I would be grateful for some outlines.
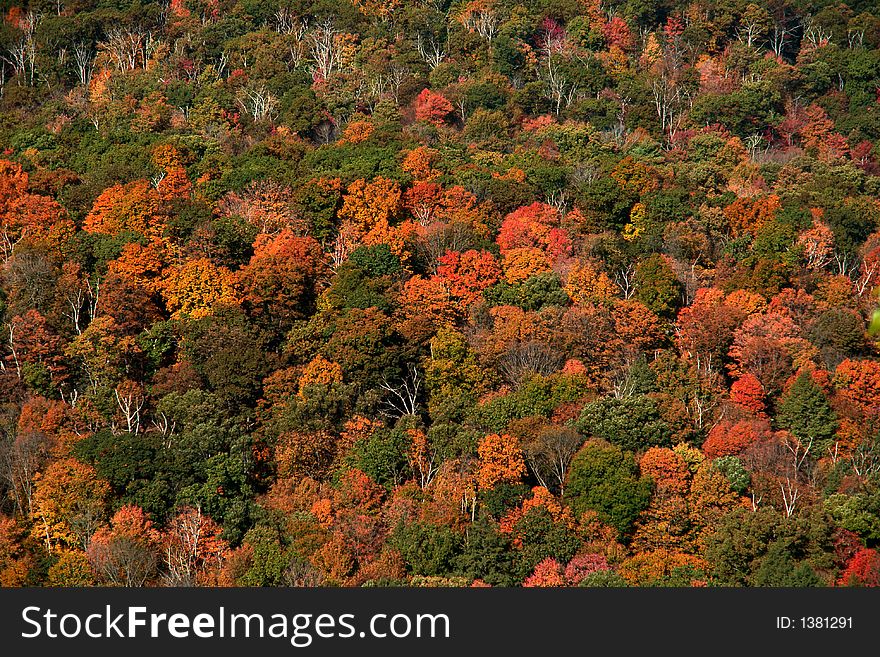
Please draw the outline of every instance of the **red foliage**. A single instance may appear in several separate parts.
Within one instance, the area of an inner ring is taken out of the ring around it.
[[[553,207],[543,203],[535,202],[528,206],[521,207],[506,216],[499,231],[496,241],[503,255],[514,249],[528,248],[539,249],[555,260],[562,256],[571,254],[572,246],[570,238],[566,230],[559,227],[559,212]]]
[[[703,452],[707,458],[712,459],[727,455],[737,455],[749,446],[770,435],[770,426],[765,420],[742,420],[737,422],[724,421],[712,428],[702,447]]]
[[[537,564],[533,572],[523,583],[523,587],[561,587],[565,585],[565,580],[562,566],[555,559],[548,557]]]
[[[874,549],[865,548],[856,553],[848,563],[839,580],[839,585],[845,586],[874,587],[880,586],[880,554]]]
[[[416,99],[415,111],[417,120],[426,121],[435,125],[442,125],[449,115],[453,110],[453,106],[445,97],[426,88],[422,90]]]
[[[575,586],[579,585],[586,577],[595,572],[606,570],[610,570],[606,557],[601,554],[584,554],[573,557],[566,567],[564,574],[567,585]]]
[[[730,397],[732,402],[760,417],[765,416],[766,407],[764,390],[759,380],[753,375],[749,373],[745,373],[732,384]]]

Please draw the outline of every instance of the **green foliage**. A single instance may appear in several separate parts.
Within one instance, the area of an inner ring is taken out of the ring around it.
[[[600,399],[585,406],[577,422],[577,427],[583,434],[604,439],[626,450],[639,451],[656,446],[667,446],[671,444],[671,430],[668,424],[660,417],[656,403],[652,398],[642,395],[617,399],[610,397]]]
[[[460,549],[461,537],[447,527],[418,523],[398,525],[389,540],[390,545],[400,551],[410,572],[417,575],[442,575],[450,571]]]
[[[745,494],[751,481],[751,476],[748,471],[744,468],[740,459],[736,456],[729,455],[717,458],[713,462],[713,467],[723,474],[730,483],[731,488],[739,494]]]
[[[370,438],[358,444],[354,448],[351,456],[353,465],[370,476],[376,482],[386,486],[389,490],[401,484],[409,478],[410,472],[408,460],[408,451],[411,441],[404,430],[396,428],[388,431],[383,430],[375,432]]]
[[[591,588],[623,588],[629,586],[627,580],[613,570],[600,570],[586,576],[580,583],[578,587]]]
[[[569,303],[568,296],[563,289],[558,277],[551,272],[530,277],[518,285],[512,285],[503,281],[485,291],[485,296],[488,302],[493,305],[512,305],[517,306],[527,311],[537,311],[549,306],[563,306]]]
[[[654,254],[638,264],[635,275],[636,298],[652,311],[662,316],[672,316],[680,302],[681,286],[670,267],[659,254]]]
[[[653,486],[649,479],[639,477],[638,467],[632,454],[624,451],[619,447],[600,441],[587,441],[571,463],[565,493],[565,498],[577,515],[591,509],[598,514],[599,519],[615,528],[623,535],[627,534],[640,513],[648,506]]]
[[[836,415],[824,393],[812,379],[809,373],[805,372],[796,379],[779,406],[776,421],[779,427],[790,431],[806,446],[813,442],[822,451],[836,431],[837,425]]]

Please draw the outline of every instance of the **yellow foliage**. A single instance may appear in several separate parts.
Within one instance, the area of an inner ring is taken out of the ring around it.
[[[238,305],[239,301],[234,285],[234,274],[225,267],[218,267],[205,258],[190,261],[172,271],[166,282],[163,292],[168,309],[172,311],[172,318],[177,319],[183,317],[199,318],[211,315],[217,307]]]

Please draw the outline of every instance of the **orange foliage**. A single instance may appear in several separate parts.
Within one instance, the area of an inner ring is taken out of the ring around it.
[[[548,258],[554,260],[571,253],[572,245],[566,230],[559,227],[560,217],[556,208],[539,202],[523,207],[505,216],[496,240],[503,256],[514,249],[527,248],[539,250]]]
[[[491,434],[484,437],[478,446],[479,468],[477,475],[477,483],[481,489],[490,489],[502,482],[512,482],[519,481],[526,473],[525,461],[522,453],[515,438],[506,434]]]
[[[329,432],[324,430],[307,433],[297,432],[284,432],[278,438],[275,454],[275,460],[278,470],[278,476],[283,478],[290,477],[298,478],[307,477],[318,479],[325,476],[333,460],[336,450],[336,437]]]
[[[778,196],[773,195],[757,198],[739,198],[724,209],[724,215],[728,222],[733,236],[738,237],[745,234],[756,235],[766,223],[772,220],[781,207],[781,202]]]
[[[439,151],[424,146],[420,146],[407,152],[402,162],[401,166],[403,170],[412,176],[414,183],[426,182],[438,178],[442,173],[433,167],[439,159]]]
[[[419,275],[407,279],[400,296],[401,313],[408,319],[412,321],[428,322],[435,327],[453,324],[462,309],[451,296],[448,288],[443,280],[437,276],[426,279]]]
[[[714,459],[722,456],[738,454],[751,445],[762,439],[770,436],[770,426],[765,420],[743,420],[735,422],[725,420],[713,427],[702,447],[703,452],[708,459]]]
[[[857,404],[865,413],[874,414],[880,409],[880,365],[877,361],[845,359],[835,370],[834,383],[841,395]]]
[[[627,559],[619,565],[618,571],[632,586],[642,586],[647,585],[672,575],[675,569],[689,567],[699,570],[707,570],[709,565],[705,560],[693,555],[669,549],[660,549],[650,552],[643,552]],[[691,586],[700,585],[705,583],[691,582]]]
[[[584,302],[597,303],[608,302],[617,296],[618,288],[605,273],[600,271],[589,261],[578,261],[569,272],[567,281],[564,287],[565,291],[575,304],[586,303]]]
[[[254,253],[250,260],[235,276],[243,293],[242,300],[254,315],[259,315],[281,326],[288,326],[290,321],[309,313],[315,296],[329,271],[323,249],[313,238],[296,236],[290,229],[284,228],[274,235],[259,234],[254,243]]]
[[[171,260],[169,248],[165,241],[160,239],[153,239],[145,247],[137,242],[130,242],[123,247],[120,256],[108,263],[108,272],[116,275],[133,286],[142,288],[151,294],[155,294],[161,292],[164,282],[162,278],[164,272]]]
[[[501,275],[500,267],[491,253],[484,251],[469,250],[462,253],[455,251],[449,251],[438,259],[437,275],[443,279],[448,287],[450,294],[461,300],[466,307],[481,297],[483,291],[497,282]]]
[[[650,477],[654,480],[657,494],[664,495],[673,494],[680,495],[686,493],[688,489],[690,475],[687,464],[682,457],[671,449],[667,448],[652,447],[647,450],[640,460],[639,465],[642,474]]]
[[[325,386],[337,383],[341,383],[343,379],[343,372],[340,365],[330,361],[318,354],[307,364],[298,380],[299,396],[304,397],[304,392],[307,387],[313,385],[320,385]]]
[[[361,143],[369,139],[375,131],[375,125],[370,121],[351,121],[346,127],[339,141],[340,144],[356,144]]]
[[[122,185],[118,184],[107,188],[99,195],[83,222],[83,231],[105,234],[113,236],[123,231],[131,231],[153,238],[160,238],[164,229],[167,218],[160,194],[146,181],[141,180]]]
[[[371,183],[361,179],[356,180],[348,186],[343,201],[343,205],[339,212],[340,219],[351,221],[361,234],[366,234],[380,225],[388,226],[398,214],[400,207],[402,195],[399,185],[395,181],[377,176]]]
[[[545,253],[539,249],[530,247],[508,249],[504,254],[502,267],[505,280],[511,284],[521,283],[533,276],[551,271],[552,267],[551,262]]]

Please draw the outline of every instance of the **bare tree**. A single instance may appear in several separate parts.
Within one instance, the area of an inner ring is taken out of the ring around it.
[[[21,363],[18,357],[17,351],[15,347],[15,334],[19,327],[14,321],[11,321],[6,324],[6,334],[8,337],[8,345],[16,370],[19,381],[22,377]]]
[[[625,299],[629,299],[635,294],[635,266],[632,262],[628,262],[615,269],[611,277]]]
[[[873,289],[875,281],[880,270],[880,260],[874,260],[870,262],[862,257],[858,271],[860,273],[854,282],[855,289],[859,297],[863,297],[868,292]]]
[[[876,440],[861,442],[850,456],[850,462],[854,473],[860,477],[868,478],[880,473],[880,446]]]
[[[416,48],[419,54],[432,70],[438,67],[442,62],[446,56],[446,52],[442,48],[438,40],[432,35],[424,36],[419,32],[416,41]]]
[[[558,370],[562,364],[563,358],[560,353],[545,343],[538,341],[530,341],[512,345],[502,358],[499,369],[508,381],[517,386],[523,383],[534,375],[548,375]]]
[[[107,40],[99,44],[99,50],[106,53],[115,67],[121,71],[133,71],[139,68],[146,68],[148,62],[159,44],[150,31],[145,31],[140,29],[126,30],[117,26],[107,33]]]
[[[792,32],[792,30],[783,25],[778,24],[774,24],[773,31],[770,37],[770,48],[776,57],[782,57],[784,51]]]
[[[295,587],[315,587],[322,586],[324,582],[324,577],[321,571],[313,565],[307,560],[295,555],[283,572],[283,578],[286,586]]]
[[[95,54],[91,47],[83,42],[79,42],[74,46],[73,59],[79,82],[82,86],[87,86],[91,79],[94,67]]]
[[[386,378],[378,386],[388,394],[383,402],[384,408],[381,412],[387,416],[397,418],[410,415],[418,415],[418,398],[421,386],[421,375],[415,366],[409,364],[407,374],[398,385],[391,384]]]
[[[15,74],[19,77],[19,84],[23,82],[32,87],[36,78],[36,46],[35,33],[39,20],[39,16],[33,12],[29,10],[19,22],[19,26],[23,33],[20,39],[9,48],[9,58],[2,58],[11,65]]]
[[[813,438],[810,438],[805,444],[793,436],[786,436],[782,441],[783,446],[787,449],[791,456],[791,470],[794,480],[797,481],[800,473],[806,463],[813,446]]]
[[[667,134],[669,141],[673,139],[683,120],[686,111],[690,104],[690,93],[682,86],[665,74],[652,82],[651,89],[655,105],[655,110],[660,121],[662,131]]]
[[[50,440],[41,432],[31,432],[15,434],[13,429],[3,440],[0,465],[2,477],[7,486],[18,513],[23,516],[30,516],[33,510],[33,497],[35,490],[34,477],[44,466],[49,456]]]
[[[553,488],[558,489],[560,495],[564,494],[564,486],[571,461],[584,442],[584,438],[575,430],[569,427],[550,425],[539,430],[532,436],[521,441],[524,455],[529,466],[541,485],[549,489]]]
[[[321,79],[326,79],[340,68],[341,62],[341,50],[337,42],[337,38],[340,33],[334,26],[331,20],[327,19],[313,29],[308,35],[309,54],[312,65],[312,74]]]
[[[140,427],[140,414],[145,403],[145,399],[139,386],[133,382],[128,381],[120,384],[114,390],[114,394],[117,404],[125,419],[128,433],[138,434]]]
[[[490,7],[481,7],[470,11],[466,11],[462,16],[461,21],[464,27],[471,32],[475,32],[491,43],[497,34],[500,19]]]
[[[139,540],[132,536],[123,535],[114,537],[105,542],[93,542],[88,546],[87,555],[92,566],[104,580],[112,584],[128,587],[142,587],[156,573],[158,558],[156,552]]]
[[[211,519],[203,515],[200,507],[193,508],[188,507],[181,510],[169,524],[162,557],[164,569],[162,579],[165,586],[188,587],[199,585],[200,574],[206,570],[218,570],[222,565],[226,543],[216,537],[219,529]]]
[[[803,39],[815,47],[818,47],[830,43],[832,35],[831,31],[818,24],[811,16],[807,15],[802,19]]]
[[[278,106],[278,99],[266,89],[264,85],[260,85],[244,87],[239,91],[236,97],[236,101],[239,106],[252,117],[254,123],[273,118]]]
[[[794,513],[800,492],[798,486],[788,478],[786,478],[785,483],[780,483],[780,485],[786,517],[791,517]]]

